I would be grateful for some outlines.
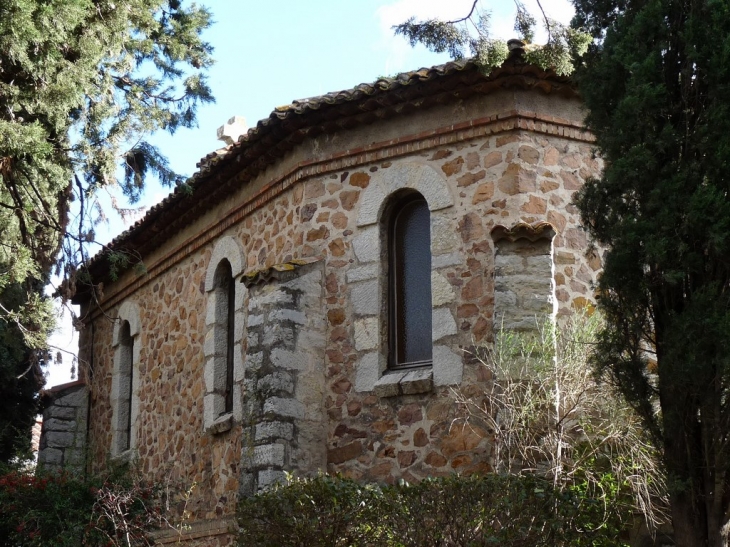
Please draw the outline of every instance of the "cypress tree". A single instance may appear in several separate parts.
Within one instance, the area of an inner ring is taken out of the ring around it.
[[[589,181],[576,199],[583,221],[594,241],[606,249],[604,269],[598,285],[599,303],[607,321],[594,357],[598,370],[607,372],[639,414],[661,452],[669,479],[671,511],[677,546],[726,546],[730,511],[730,179],[730,3],[723,0],[574,0],[576,11],[575,25],[588,29],[595,41],[578,65],[576,76],[589,111],[587,122],[596,137],[597,148],[606,165],[601,178]]]

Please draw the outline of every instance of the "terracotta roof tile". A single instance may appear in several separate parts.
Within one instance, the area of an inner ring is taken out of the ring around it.
[[[440,65],[399,74],[391,78],[380,78],[372,83],[363,83],[349,89],[294,101],[290,104],[277,107],[233,144],[209,153],[197,163],[198,170],[185,184],[178,187],[158,204],[150,208],[147,214],[109,244],[109,249],[133,249],[143,255],[158,246],[171,234],[188,224],[213,205],[230,186],[230,180],[234,174],[249,170],[252,177],[308,136],[339,129],[346,117],[349,121],[347,127],[374,122],[371,113],[384,109],[386,115],[397,115],[410,101],[417,101],[417,108],[428,107],[444,94],[455,94],[458,98],[473,93],[486,93],[497,87],[523,86],[575,95],[575,88],[570,79],[525,63],[519,55],[513,55],[502,67],[495,69],[487,76],[481,73],[471,60],[453,61]],[[93,258],[89,267],[96,278],[106,274],[102,252]],[[424,99],[435,98],[430,104]]]

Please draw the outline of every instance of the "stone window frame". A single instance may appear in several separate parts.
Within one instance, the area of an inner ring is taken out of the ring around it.
[[[404,337],[403,331],[410,332],[407,319],[401,323],[404,303],[400,299],[407,290],[404,285],[416,286],[419,292],[431,291],[430,271],[418,271],[403,283],[403,288],[398,287],[398,271],[405,270],[406,247],[414,248],[405,241],[399,249],[397,241],[399,233],[403,233],[406,228],[399,226],[399,219],[411,206],[424,207],[428,213],[428,221],[430,225],[430,213],[427,209],[428,205],[420,193],[413,191],[401,191],[391,197],[383,217],[383,225],[387,257],[387,293],[386,297],[388,312],[388,370],[397,370],[432,366],[433,359],[430,351],[427,359],[417,360],[412,359],[408,360],[405,354],[401,355],[400,344]],[[430,266],[430,230],[427,242],[421,239],[420,244],[429,247],[428,253],[424,252],[418,257],[423,260],[426,253]],[[423,238],[424,233],[415,233],[415,240]],[[429,322],[425,327],[433,329]],[[432,307],[429,294],[428,304]],[[420,226],[425,228],[425,224]]]
[[[139,309],[136,303],[127,300],[119,308],[113,331],[112,347],[114,351],[111,397],[112,415],[112,439],[111,454],[113,458],[123,460],[132,460],[136,451],[137,424],[139,412],[139,391],[140,377],[139,370],[141,346],[140,341],[141,327]],[[126,359],[129,350],[123,342],[122,331],[126,322],[129,326],[132,349],[130,361]],[[125,389],[129,384],[129,377],[131,373],[131,394],[125,394]],[[129,409],[128,413],[123,411],[128,404]],[[126,441],[127,435],[129,439],[128,447]]]
[[[244,328],[244,310],[245,286],[235,281],[243,272],[244,267],[243,250],[239,242],[230,235],[218,239],[214,248],[207,268],[204,288],[207,296],[205,329],[204,354],[205,359],[204,374],[205,391],[203,396],[204,426],[205,431],[212,434],[224,432],[230,430],[234,422],[241,422],[243,415],[241,393],[244,374],[242,344]],[[228,294],[217,290],[216,275],[219,267],[224,260],[230,264],[235,305],[233,335],[233,412],[225,412],[225,395],[227,370],[228,330],[221,325],[227,324],[227,318],[219,317],[222,307],[217,305],[217,300],[222,297],[228,299]]]
[[[373,173],[369,184],[361,196],[357,220],[358,233],[353,240],[353,249],[359,265],[347,271],[347,280],[354,314],[355,348],[361,354],[356,366],[355,391],[360,392],[373,392],[382,397],[430,392],[436,386],[459,385],[463,376],[463,358],[443,339],[457,334],[457,325],[451,308],[456,298],[453,289],[439,269],[464,263],[459,240],[449,218],[440,212],[453,206],[454,202],[447,180],[434,168],[425,164],[405,162]],[[387,365],[387,346],[384,335],[387,331],[385,296],[387,292],[387,257],[382,252],[384,245],[384,216],[392,199],[405,190],[411,190],[423,195],[431,214],[431,272],[433,361],[430,367],[407,370],[388,370]]]

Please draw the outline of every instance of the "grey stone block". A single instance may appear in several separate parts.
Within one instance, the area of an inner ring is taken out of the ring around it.
[[[286,347],[293,347],[295,338],[293,329],[290,327],[282,325],[278,323],[269,323],[264,332],[263,341],[264,346],[271,347],[282,345]]]
[[[358,235],[352,241],[353,249],[357,258],[360,263],[377,262],[381,261],[380,242],[380,231],[378,226],[373,226],[362,229]]]
[[[271,397],[265,400],[263,410],[264,414],[271,414],[287,418],[304,418],[305,412],[303,404],[297,400],[277,397]]]
[[[53,405],[48,408],[48,412],[47,414],[48,418],[54,418],[63,420],[76,419],[77,407],[61,407]],[[44,418],[44,422],[48,422],[48,419]]]
[[[264,316],[263,314],[260,314],[256,315],[249,315],[248,320],[248,325],[247,323],[248,328],[250,328],[258,326],[263,324],[264,322]]]
[[[383,356],[376,352],[363,355],[356,366],[355,392],[363,392],[372,391],[376,383],[379,379],[385,367],[385,360]]]
[[[263,490],[267,489],[276,484],[282,484],[286,483],[286,476],[284,471],[274,470],[263,470],[258,472],[258,489]]]
[[[346,278],[348,283],[368,280],[377,278],[379,274],[379,263],[374,263],[355,268],[351,268],[347,273]]]
[[[434,342],[448,336],[457,334],[457,326],[453,316],[449,308],[438,308],[433,310],[432,337]]]
[[[297,324],[304,324],[306,321],[306,317],[304,313],[300,311],[296,310],[288,309],[278,309],[270,312],[269,317],[269,322],[278,321],[290,321]]]
[[[254,447],[253,458],[253,463],[254,467],[283,467],[285,462],[285,449],[284,445],[276,443]]]
[[[78,423],[74,420],[63,420],[52,418],[43,422],[45,430],[49,432],[52,431],[76,431]]]
[[[258,441],[269,439],[275,439],[292,440],[294,435],[294,427],[292,423],[274,421],[276,422],[261,422],[256,425],[255,432],[255,440]]]
[[[463,361],[462,356],[454,352],[447,346],[433,346],[433,375],[434,385],[438,386],[451,385],[457,385],[461,383],[463,375]]]
[[[85,386],[80,386],[82,387],[73,388],[73,390],[54,400],[54,405],[58,406],[77,407],[85,406],[87,403],[87,391]]]
[[[60,432],[48,431],[45,435],[46,445],[50,448],[66,448],[74,446],[74,434],[70,432]]]
[[[400,387],[403,394],[408,395],[432,392],[433,386],[433,373],[432,368],[429,368],[413,370],[406,373],[402,380],[400,382]]]
[[[280,348],[276,348],[271,351],[271,362],[273,366],[288,370],[304,370],[306,363],[306,355],[301,352],[295,352]]]
[[[351,290],[351,300],[355,313],[359,315],[378,315],[380,311],[379,285],[377,280],[373,280],[352,285]]]
[[[463,255],[459,252],[452,253],[432,256],[432,269],[442,268],[444,267],[460,265],[464,264],[465,262]]]
[[[392,372],[383,375],[375,384],[373,390],[378,397],[390,397],[400,395],[400,384],[406,373],[402,372]]]
[[[291,395],[294,390],[294,381],[291,375],[284,371],[278,371],[274,373],[266,376],[258,380],[257,389],[258,393],[263,394],[279,392],[284,392]]]

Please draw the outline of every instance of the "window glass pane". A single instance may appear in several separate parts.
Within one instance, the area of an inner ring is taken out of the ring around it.
[[[392,296],[395,307],[393,311],[395,326],[394,340],[396,345],[395,365],[413,364],[419,362],[429,362],[432,358],[432,316],[431,293],[430,214],[425,200],[419,196],[406,202],[396,213],[393,229],[393,275],[391,279],[393,286]]]

